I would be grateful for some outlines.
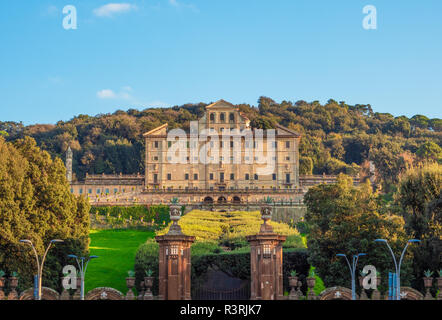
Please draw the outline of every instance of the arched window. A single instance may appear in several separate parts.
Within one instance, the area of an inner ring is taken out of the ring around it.
[[[230,123],[234,123],[235,119],[235,117],[234,113],[230,113],[229,115],[229,119]]]
[[[225,122],[225,113],[221,113],[220,116],[220,122],[223,123]]]
[[[210,113],[210,122],[215,122],[215,113]]]

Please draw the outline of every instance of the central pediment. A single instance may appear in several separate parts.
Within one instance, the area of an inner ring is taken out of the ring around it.
[[[206,105],[206,110],[209,109],[209,110],[218,109],[238,109],[236,106],[231,103],[221,99],[222,100],[218,100],[218,101],[207,106]]]

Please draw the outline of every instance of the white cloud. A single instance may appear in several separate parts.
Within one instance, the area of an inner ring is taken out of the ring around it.
[[[133,89],[129,86],[125,86],[121,88],[120,92],[116,93],[116,92],[110,89],[104,89],[97,92],[97,97],[101,99],[118,99],[129,100],[133,100],[133,96],[129,93],[133,91]]]
[[[146,103],[147,100],[141,99],[141,100],[136,97],[132,94],[134,90],[129,86],[122,86],[119,91],[115,91],[110,89],[104,89],[97,92],[96,94],[99,99],[117,100],[124,101],[132,106],[137,107],[167,107],[171,105],[162,101],[158,100],[151,101]]]
[[[117,95],[112,90],[108,89],[104,89],[97,92],[97,97],[101,99],[113,99],[117,98]]]
[[[135,5],[127,3],[109,3],[93,10],[93,12],[96,16],[101,17],[111,17],[116,14],[129,12],[130,11],[138,9]]]
[[[177,0],[169,0],[169,4],[172,6],[176,8],[185,8],[193,10],[191,11],[200,12],[194,4],[188,4],[180,2]]]

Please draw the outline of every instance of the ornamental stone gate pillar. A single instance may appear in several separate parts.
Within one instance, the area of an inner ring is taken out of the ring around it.
[[[286,240],[286,236],[279,235],[273,232],[273,227],[267,222],[271,219],[272,211],[272,207],[268,205],[261,206],[261,215],[264,222],[261,226],[260,232],[255,235],[247,236],[247,240],[251,246],[251,300],[283,300],[283,260],[282,243]]]
[[[170,217],[173,223],[170,228],[168,234],[154,237],[159,244],[159,300],[191,300],[191,257],[190,248],[196,237],[184,235],[181,230],[181,228],[178,224],[181,214],[181,207],[173,204],[170,208]]]

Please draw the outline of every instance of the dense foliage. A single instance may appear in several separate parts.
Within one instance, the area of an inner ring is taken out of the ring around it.
[[[89,212],[89,205],[83,197],[77,198],[70,193],[69,185],[65,177],[66,173],[64,165],[60,159],[53,160],[47,152],[41,150],[33,139],[28,137],[12,142],[5,142],[4,138],[0,137],[0,269],[10,272],[17,271],[20,277],[19,285],[20,289],[31,287],[36,268],[35,258],[31,248],[27,245],[19,243],[19,239],[31,239],[41,257],[45,249],[51,239],[63,239],[65,243],[57,244],[50,250],[45,264],[43,284],[55,288],[60,288],[61,284],[60,278],[63,266],[69,264],[67,254],[77,254],[84,253],[88,250]]]
[[[399,207],[398,211],[403,215],[406,223],[406,229],[410,238],[420,239],[421,243],[414,250],[414,262],[413,269],[416,274],[422,276],[425,270],[431,270],[435,272],[442,269],[442,262],[440,259],[442,250],[442,166],[434,163],[417,168],[408,170],[401,178],[398,190],[395,196],[395,202]],[[413,287],[422,288],[422,281],[417,281]]]
[[[357,273],[366,265],[374,265],[383,278],[383,289],[385,286],[388,272],[394,272],[393,262],[390,253],[384,244],[373,242],[377,238],[388,239],[390,245],[395,253],[401,252],[406,243],[407,238],[404,228],[404,221],[402,217],[393,214],[386,210],[382,198],[372,191],[372,187],[368,182],[358,187],[354,187],[351,177],[340,175],[336,184],[319,185],[309,189],[304,199],[308,209],[305,219],[310,225],[310,231],[308,236],[309,262],[316,267],[318,273],[327,287],[338,285],[349,286],[350,280],[350,273],[344,258],[335,256],[341,253],[346,254],[349,258],[358,253],[366,253],[367,255],[360,258]],[[408,286],[413,277],[418,276],[411,269],[411,251],[407,251],[401,270],[401,283]]]
[[[354,174],[366,160],[373,160],[380,173],[379,178],[385,187],[397,182],[399,173],[403,171],[408,164],[426,159],[441,161],[442,119],[430,119],[422,115],[417,115],[411,118],[403,116],[395,117],[390,114],[374,112],[370,105],[350,105],[332,100],[323,105],[316,101],[311,102],[299,101],[295,102],[285,101],[278,103],[267,97],[259,97],[257,108],[246,104],[239,104],[239,109],[251,119],[252,126],[259,128],[269,128],[278,123],[295,130],[302,134],[300,150],[300,164],[301,174],[335,174],[339,173]],[[182,127],[187,128],[191,120],[196,120],[204,114],[205,103],[181,105],[170,108],[150,108],[140,111],[133,109],[94,116],[80,115],[67,122],[61,121],[54,125],[38,124],[24,127],[21,123],[0,122],[0,129],[10,141],[27,135],[35,138],[40,146],[54,156],[63,157],[69,145],[74,152],[74,171],[78,178],[83,178],[86,173],[135,173],[144,171],[144,150],[142,134],[167,122],[171,128]]]

